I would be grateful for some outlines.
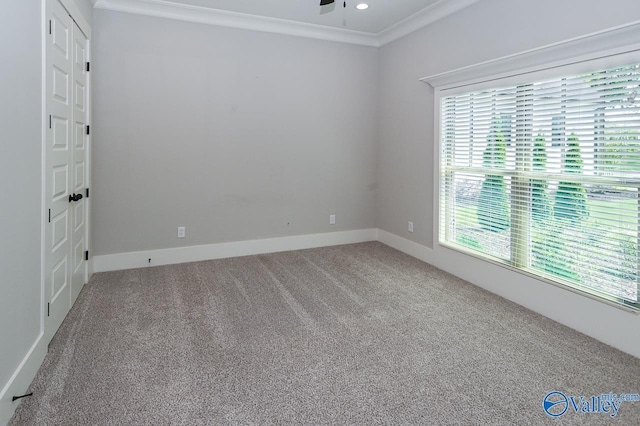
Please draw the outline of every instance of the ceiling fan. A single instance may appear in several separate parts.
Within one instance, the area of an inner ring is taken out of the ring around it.
[[[320,0],[321,12],[321,14],[329,13],[335,9],[335,0]],[[343,1],[343,7],[346,8],[346,1]],[[330,6],[328,7],[322,7],[324,6]]]

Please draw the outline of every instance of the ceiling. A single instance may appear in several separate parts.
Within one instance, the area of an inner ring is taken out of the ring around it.
[[[376,47],[386,44],[471,5],[480,0],[347,0],[347,6],[343,7],[343,0],[337,0],[333,11],[326,11],[329,6],[319,7],[320,0],[91,0],[96,8],[207,24],[320,39]],[[356,10],[355,5],[365,1],[370,7],[365,10]]]
[[[437,2],[439,0],[347,0],[347,7],[343,8],[342,0],[336,0],[335,9],[331,13],[321,14],[320,0],[171,0],[172,2],[240,13],[300,22],[377,34],[421,10]],[[369,9],[361,11],[355,8],[356,4],[361,2],[369,4]]]

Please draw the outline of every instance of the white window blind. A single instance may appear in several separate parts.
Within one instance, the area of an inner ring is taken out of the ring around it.
[[[462,249],[538,276],[638,309],[640,305],[638,298],[640,191],[640,64],[632,63],[625,66],[502,87],[459,93],[441,98],[440,113],[440,242],[449,246]]]

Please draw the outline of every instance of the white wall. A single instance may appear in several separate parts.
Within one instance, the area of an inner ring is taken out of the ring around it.
[[[4,65],[0,68],[0,126],[2,137],[0,143],[0,196],[2,203],[0,210],[0,222],[3,228],[0,249],[0,424],[4,423],[12,411],[11,392],[21,387],[10,387],[12,377],[40,335],[41,303],[40,247],[41,243],[41,53],[41,10],[39,1],[15,1],[3,4],[0,20],[0,56]]]
[[[94,254],[98,255],[274,237],[369,228],[375,226],[375,183],[377,76],[377,49],[373,48],[133,15],[96,9],[94,16],[94,112],[93,193]],[[177,226],[187,226],[187,239],[176,239]],[[329,214],[337,214],[337,225],[329,226]]]
[[[433,159],[434,140],[433,125],[433,89],[417,79],[430,75],[524,51],[635,21],[640,20],[640,9],[636,0],[611,0],[606,2],[577,0],[482,0],[472,6],[381,48],[379,61],[379,148],[377,176],[379,187],[376,212],[378,228],[419,244],[421,256],[438,266],[552,318],[640,357],[640,317],[558,288],[434,245],[434,238]],[[407,223],[411,219],[415,225],[415,233],[407,233]]]
[[[72,0],[75,4],[80,12],[82,16],[90,26],[92,26],[93,20],[93,4],[91,0]]]

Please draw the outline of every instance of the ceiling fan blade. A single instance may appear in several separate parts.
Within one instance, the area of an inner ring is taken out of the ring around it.
[[[323,15],[331,12],[335,10],[335,3],[330,3],[330,4],[323,6],[320,7],[320,15]]]
[[[320,6],[324,6],[327,5],[332,4],[336,1],[334,0],[320,0]]]

